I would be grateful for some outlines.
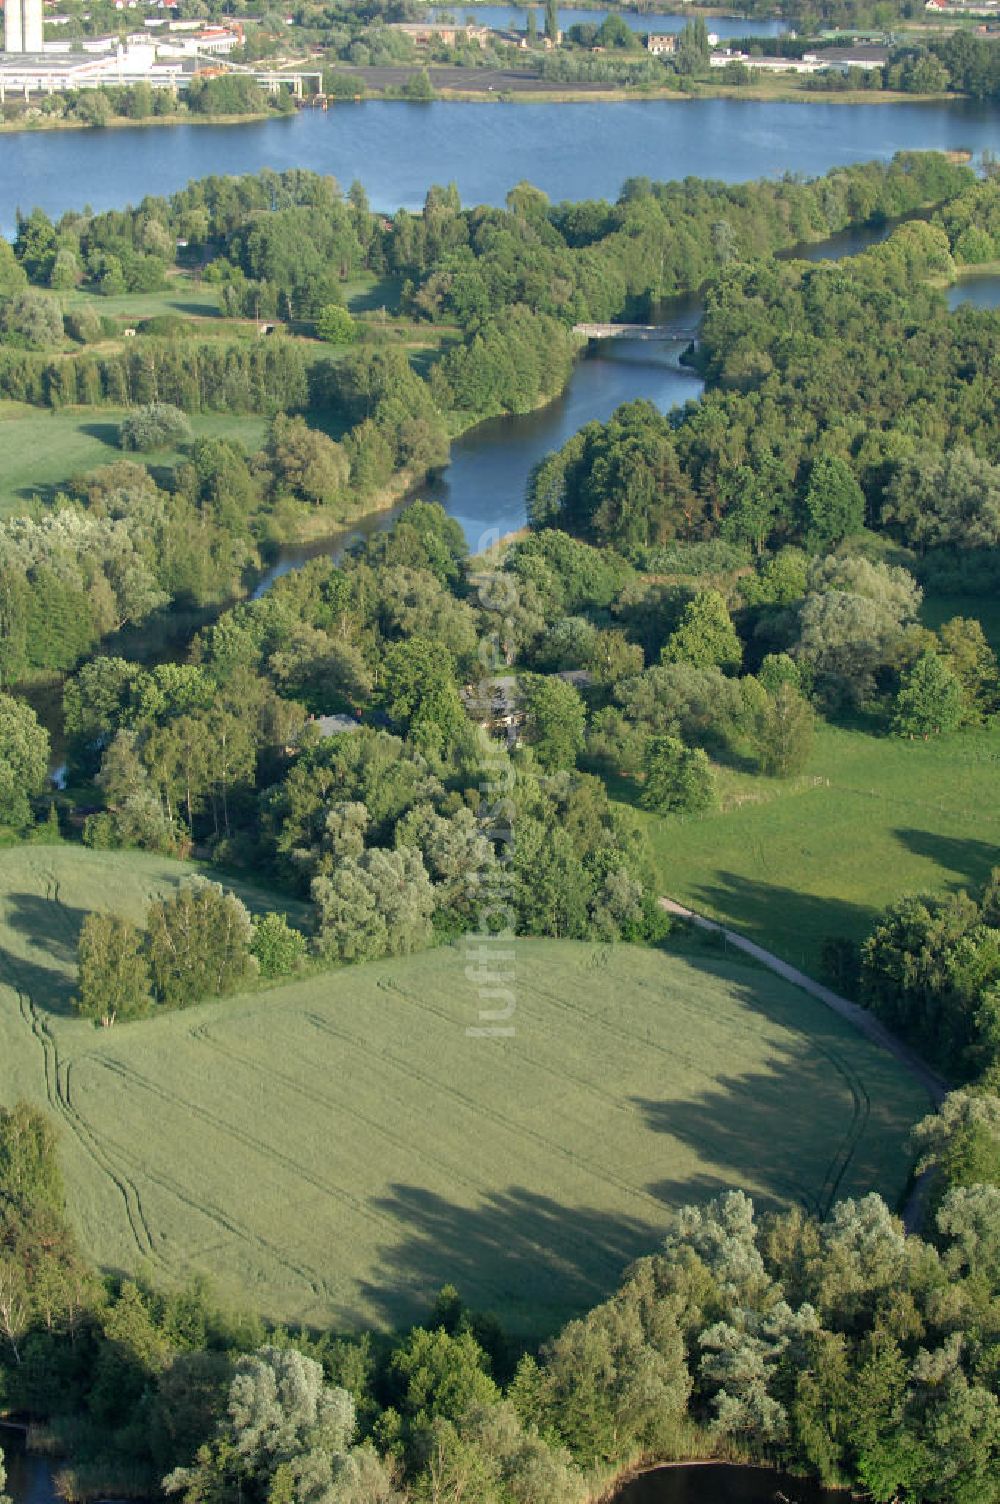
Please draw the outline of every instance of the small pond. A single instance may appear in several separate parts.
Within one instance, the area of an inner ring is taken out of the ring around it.
[[[624,1486],[614,1499],[614,1504],[848,1504],[848,1494],[824,1489],[811,1481],[793,1478],[766,1468],[712,1463],[662,1467],[643,1474]]]
[[[7,1478],[5,1490],[14,1504],[56,1504],[57,1496],[54,1488],[52,1460],[47,1457],[30,1454],[25,1449],[25,1433],[22,1429],[0,1424],[0,1448],[3,1452]]]

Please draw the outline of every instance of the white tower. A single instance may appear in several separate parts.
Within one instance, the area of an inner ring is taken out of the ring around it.
[[[39,53],[43,52],[44,32],[42,0],[5,0],[5,52],[10,53]]]
[[[24,49],[26,53],[42,53],[44,45],[43,0],[22,0],[23,8],[23,27]]]
[[[20,53],[24,51],[22,17],[22,0],[5,0],[4,18],[5,22],[5,53]]]

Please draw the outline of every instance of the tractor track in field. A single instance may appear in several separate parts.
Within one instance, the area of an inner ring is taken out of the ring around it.
[[[668,914],[683,919],[706,932],[721,935],[726,942],[819,1001],[851,1025],[874,1044],[888,1052],[926,1093],[935,1107],[939,1106],[948,1089],[942,1078],[865,1009],[815,980],[774,953],[739,933],[669,898],[661,897],[658,903]],[[917,1177],[900,1212],[908,1231],[915,1231],[920,1222],[927,1189],[927,1174]],[[856,1147],[856,1141],[833,1181],[827,1207],[832,1204]]]
[[[826,1216],[867,1126],[871,1111],[870,1098],[862,1080],[848,1063],[832,1049],[810,1038],[809,1047],[828,1061],[844,1081],[851,1099],[851,1120],[816,1192],[808,1190],[789,1177],[772,1175],[771,1179],[776,1186],[784,1185],[805,1210],[822,1218]],[[713,1073],[700,1067],[690,1054],[661,1044],[654,1040],[643,1040],[633,1032],[585,1009],[566,1002],[537,983],[532,983],[532,991],[553,1005],[571,1014],[579,1013],[589,1021],[601,1026],[617,1038],[658,1052],[673,1060],[680,1058],[698,1075],[710,1081],[718,1079]],[[747,1037],[760,1038],[759,1032],[734,1013],[729,1019],[733,1029]],[[681,1007],[692,1017],[697,1010],[682,1002]],[[641,982],[640,987],[649,988],[653,984]]]
[[[312,1104],[317,1104],[332,1112],[341,1113],[357,1122],[386,1141],[394,1150],[409,1154],[414,1151],[414,1144],[371,1115],[346,1102],[332,1098],[306,1085],[300,1080],[276,1068],[270,1061],[266,1067],[266,1077],[278,1081],[288,1090]],[[202,1024],[190,1029],[190,1037],[194,1040],[224,1057],[261,1075],[262,1069],[261,1062],[226,1045],[211,1036],[209,1024]],[[419,1151],[421,1161],[433,1164],[440,1173],[446,1183],[462,1185],[475,1196],[482,1193],[481,1183],[471,1178],[423,1146]]]
[[[545,988],[533,982],[532,991],[547,1002],[572,1016],[579,1013],[591,1023],[602,1027],[615,1038],[647,1051],[653,1051],[673,1062],[679,1059],[690,1068],[693,1074],[714,1085],[719,1078],[712,1072],[703,1068],[689,1052],[669,1047],[651,1039],[645,1039],[633,1032],[595,1014],[566,1002]],[[819,1214],[821,1205],[816,1195],[793,1178],[779,1173],[770,1173],[769,1178],[774,1187],[784,1189],[790,1199],[798,1202],[808,1212]],[[729,1021],[736,1031],[756,1040],[761,1035],[738,1017],[731,1016]],[[612,1095],[591,1084],[591,1090],[613,1101]],[[683,1011],[694,1017],[697,1011],[690,1005],[682,1004]],[[583,1080],[567,1072],[571,1079]],[[548,1067],[551,1073],[560,1074]],[[643,987],[650,985],[642,982]]]
[[[144,1165],[140,1168],[143,1178],[158,1186],[191,1210],[214,1224],[226,1233],[271,1259],[281,1268],[300,1279],[313,1295],[321,1300],[331,1293],[317,1272],[292,1261],[269,1240],[257,1233],[217,1206],[199,1201],[183,1183],[164,1173]],[[153,1089],[142,1077],[126,1068],[117,1068],[118,1062],[111,1063],[102,1056],[92,1055],[86,1058],[94,1064],[110,1069],[128,1084],[132,1081],[141,1088]],[[166,1092],[158,1092],[160,1098],[178,1105],[179,1099]],[[116,1145],[120,1153],[126,1153],[120,1145]]]
[[[42,1050],[46,1097],[51,1109],[64,1123],[81,1148],[116,1189],[124,1205],[130,1233],[140,1255],[158,1264],[163,1262],[144,1208],[140,1192],[134,1181],[114,1163],[98,1137],[72,1105],[69,1086],[72,1063],[63,1065],[55,1038],[29,992],[20,985],[15,963],[9,954],[2,957],[2,964],[7,974],[7,983],[17,998],[21,1018]]]
[[[590,1079],[579,1075],[562,1064],[557,1068],[517,1051],[520,1056],[530,1067],[548,1075],[558,1082],[572,1081],[612,1110],[634,1119],[643,1116],[642,1109],[606,1090]],[[573,1016],[579,1011],[588,1022],[603,1026],[614,1038],[645,1049],[647,1042],[634,1033],[585,1010],[579,1010],[550,993],[536,983],[531,983],[533,993]],[[408,1004],[448,1022],[452,1022],[452,1015],[408,991],[397,982],[380,981],[378,985],[387,990],[392,990]],[[783,1188],[792,1200],[799,1202],[807,1211],[816,1210],[811,1193],[792,1178],[776,1173],[770,1177],[774,1186]],[[686,1052],[676,1051],[650,1040],[647,1047],[673,1061],[680,1057],[700,1077],[712,1081],[711,1073],[704,1071]],[[654,1193],[633,1188],[635,1194],[648,1196]]]
[[[134,1068],[121,1061],[102,1057],[98,1061],[105,1069],[165,1102],[180,1108],[273,1164],[283,1173],[291,1172],[322,1194],[340,1202],[351,1211],[365,1219],[386,1228],[395,1228],[392,1219],[370,1207],[348,1190],[325,1180],[303,1167],[298,1161],[204,1106],[157,1085]]]
[[[844,1081],[851,1099],[851,1121],[826,1171],[817,1191],[808,1190],[790,1177],[773,1174],[769,1177],[776,1187],[783,1186],[806,1211],[823,1218],[826,1214],[867,1126],[871,1109],[870,1099],[862,1081],[848,1064],[831,1049],[810,1038],[809,1047],[828,1061]],[[568,1013],[580,1012],[590,1021],[602,1025],[617,1037],[659,1052],[672,1060],[680,1058],[698,1075],[709,1081],[717,1081],[715,1074],[700,1067],[690,1054],[660,1044],[653,1040],[644,1041],[633,1033],[594,1014],[567,1003],[536,983],[531,990]],[[760,1038],[760,1033],[734,1014],[728,1021],[734,1030],[753,1040]],[[689,1004],[680,1003],[680,1007],[693,1018],[697,1011]],[[641,988],[649,988],[654,984],[639,982]],[[787,1030],[787,1026],[779,1024],[780,1028]],[[828,1194],[827,1185],[833,1185]]]
[[[636,1199],[654,1205],[661,1216],[666,1203],[644,1187],[638,1187],[610,1171],[597,1169],[592,1163],[567,1146],[554,1141],[523,1123],[509,1117],[449,1083],[439,1080],[429,1073],[394,1055],[383,1047],[378,1052],[380,1058],[400,1073],[458,1102],[476,1118],[488,1119],[507,1132],[530,1140],[545,1152],[568,1161],[589,1179],[603,1182]],[[304,1015],[314,1028],[348,1044],[362,1046],[363,1041],[337,1027],[320,1015],[310,1012]],[[395,991],[409,1004],[410,998],[393,983],[380,981],[378,985],[389,991]]]

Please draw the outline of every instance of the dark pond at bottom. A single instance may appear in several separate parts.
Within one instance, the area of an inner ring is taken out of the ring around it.
[[[847,1504],[849,1494],[824,1489],[809,1480],[796,1479],[764,1468],[721,1464],[694,1464],[653,1470],[637,1477],[614,1496],[613,1504]]]
[[[56,1504],[57,1498],[53,1484],[53,1466],[50,1458],[25,1452],[23,1431],[0,1423],[0,1449],[3,1453],[7,1477],[5,1491],[14,1504]]]

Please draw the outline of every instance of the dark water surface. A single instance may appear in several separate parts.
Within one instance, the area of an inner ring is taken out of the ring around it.
[[[964,277],[947,291],[948,306],[952,309],[966,303],[981,309],[1000,309],[1000,274],[981,273]]]
[[[87,204],[101,210],[138,202],[147,194],[166,195],[201,175],[302,167],[334,175],[345,185],[360,178],[376,208],[420,207],[431,183],[457,182],[464,203],[500,203],[514,183],[527,177],[556,200],[617,196],[624,179],[635,174],[670,180],[690,175],[736,181],[790,172],[814,176],[837,164],[889,157],[900,149],[940,148],[1000,151],[1000,109],[966,103],[862,104],[764,102],[723,99],[683,100],[561,104],[545,103],[374,102],[338,104],[327,113],[306,109],[292,118],[229,126],[191,125],[13,134],[0,139],[0,231],[12,234],[16,209],[39,205],[54,215]]]
[[[615,1499],[615,1504],[849,1504],[849,1495],[824,1489],[807,1480],[795,1479],[764,1468],[715,1464],[693,1464],[650,1471],[624,1487]]]
[[[532,467],[589,421],[605,421],[619,405],[641,397],[654,402],[661,412],[701,395],[702,379],[678,363],[688,340],[653,343],[609,340],[595,345],[575,366],[568,385],[560,397],[535,412],[492,419],[477,425],[452,444],[450,462],[440,475],[421,484],[416,493],[424,500],[441,502],[449,514],[459,520],[474,553],[526,523],[525,490]],[[284,547],[253,593],[255,598],[265,593],[274,580],[319,554],[337,556],[353,542],[389,526],[402,507],[362,519],[357,525],[329,538],[304,545]]]
[[[453,443],[450,462],[441,479],[421,487],[422,498],[439,502],[461,523],[474,552],[493,540],[525,523],[525,490],[532,467],[589,421],[605,421],[620,404],[642,398],[650,400],[662,411],[701,395],[702,379],[677,363],[687,341],[658,344],[626,341],[601,341],[596,354],[579,362],[562,397],[537,412],[488,420]]]
[[[55,1504],[57,1497],[53,1485],[52,1465],[50,1459],[26,1453],[24,1446],[24,1432],[0,1424],[0,1449],[4,1454],[7,1475],[6,1492],[15,1504]]]

